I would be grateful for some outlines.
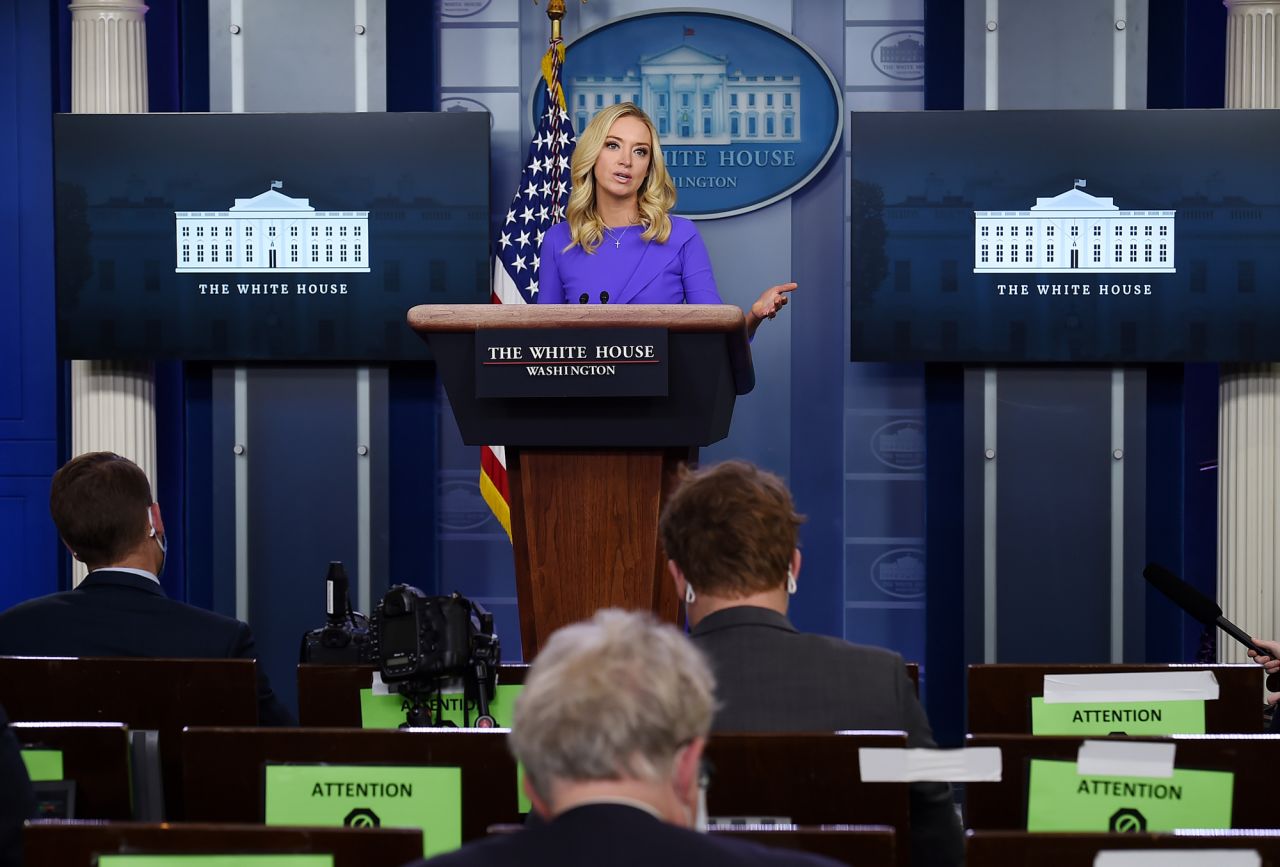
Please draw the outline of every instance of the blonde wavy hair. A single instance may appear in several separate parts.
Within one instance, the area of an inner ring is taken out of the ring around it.
[[[651,138],[651,158],[648,172],[639,189],[637,200],[643,239],[665,243],[671,232],[671,222],[668,212],[676,202],[676,189],[665,164],[657,130],[648,115],[634,103],[624,102],[609,106],[597,113],[578,137],[571,165],[572,188],[567,208],[567,221],[569,225],[571,241],[565,251],[578,244],[586,253],[593,253],[603,240],[605,224],[596,210],[596,192],[594,168],[609,132],[615,122],[622,117],[635,117],[647,125]]]

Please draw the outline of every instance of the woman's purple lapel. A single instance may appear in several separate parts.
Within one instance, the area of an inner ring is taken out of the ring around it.
[[[686,220],[672,218],[672,231],[666,243],[648,243],[639,263],[618,297],[610,303],[628,303],[666,269],[674,257],[678,256],[693,230],[693,224]]]

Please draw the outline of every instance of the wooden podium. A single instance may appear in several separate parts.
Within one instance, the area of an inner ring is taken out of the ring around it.
[[[512,535],[524,659],[530,661],[553,630],[607,607],[651,610],[667,621],[676,621],[680,609],[657,534],[660,511],[672,489],[680,466],[696,456],[696,449],[726,437],[736,396],[752,390],[754,378],[743,313],[733,305],[419,305],[408,312],[408,323],[429,342],[465,444],[506,446]],[[666,395],[637,396],[611,393],[610,377],[597,377],[592,396],[478,397],[477,332],[507,331],[527,337],[526,330],[550,329],[607,339],[606,329],[657,329],[666,333]]]

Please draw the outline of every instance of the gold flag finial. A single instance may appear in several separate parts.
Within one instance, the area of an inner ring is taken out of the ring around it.
[[[547,17],[551,20],[552,28],[552,33],[551,38],[553,42],[561,39],[561,21],[566,13],[565,0],[547,0],[548,4],[547,9]],[[534,0],[534,5],[538,5],[538,0]],[[588,0],[580,0],[584,5]]]

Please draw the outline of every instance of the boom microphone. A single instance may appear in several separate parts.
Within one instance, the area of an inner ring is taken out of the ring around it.
[[[1144,578],[1192,617],[1206,626],[1217,626],[1241,644],[1261,655],[1271,657],[1272,653],[1255,643],[1248,634],[1223,616],[1221,607],[1196,589],[1179,578],[1159,564],[1152,561],[1143,571]]]

